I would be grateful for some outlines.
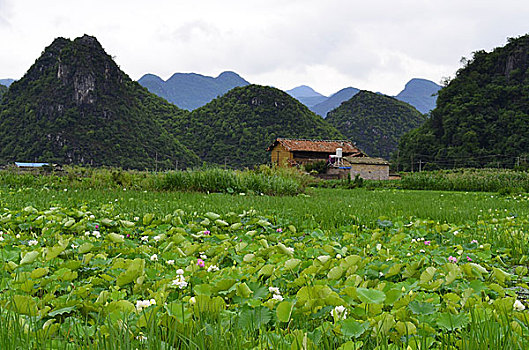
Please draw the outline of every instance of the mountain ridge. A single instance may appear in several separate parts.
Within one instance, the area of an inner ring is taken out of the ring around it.
[[[146,74],[137,81],[151,92],[152,92],[181,108],[191,111],[206,104],[215,98],[224,94],[235,87],[248,85],[249,83],[235,72],[229,71],[224,71],[216,77],[205,76],[197,73],[175,73],[166,81],[154,74]]]

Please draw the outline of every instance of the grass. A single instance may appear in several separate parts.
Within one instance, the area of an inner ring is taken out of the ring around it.
[[[529,172],[511,170],[509,169],[470,169],[464,169],[446,170],[406,173],[403,177],[400,183],[401,187],[407,189],[432,190],[461,191],[472,191],[495,192],[506,193],[529,192]]]
[[[307,193],[293,197],[284,197],[212,193],[158,192],[110,189],[106,190],[73,189],[19,188],[0,187],[0,205],[12,208],[22,208],[28,206],[43,208],[58,206],[78,207],[87,204],[96,208],[110,203],[115,212],[133,217],[151,213],[161,216],[179,209],[191,212],[204,212],[213,211],[221,213],[236,212],[253,209],[278,221],[286,219],[294,225],[326,229],[338,227],[356,222],[366,225],[374,225],[378,217],[402,218],[406,220],[413,218],[429,219],[441,222],[462,223],[469,221],[476,221],[492,212],[501,212],[514,215],[529,215],[529,196],[502,196],[492,193],[386,190],[371,191],[364,189],[347,190],[339,189],[307,189]]]
[[[309,175],[301,173],[297,169],[283,168],[272,168],[263,165],[252,170],[241,171],[216,168],[206,168],[182,171],[171,171],[156,173],[141,171],[124,171],[120,169],[69,167],[63,172],[57,173],[48,173],[37,170],[33,172],[19,173],[12,169],[0,172],[0,185],[16,188],[23,188],[27,187],[38,188],[61,189],[66,187],[73,190],[97,190],[124,189],[158,191],[174,191],[216,193],[251,193],[271,195],[295,195],[301,193],[312,179]]]

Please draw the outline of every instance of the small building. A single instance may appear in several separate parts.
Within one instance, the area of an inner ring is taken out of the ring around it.
[[[19,162],[15,162],[15,166],[20,169],[30,169],[41,168],[45,166],[49,166],[51,164],[47,163],[33,163]]]
[[[344,140],[318,140],[277,138],[267,149],[271,154],[271,164],[282,165],[286,164],[291,166],[300,165],[322,161],[328,162],[332,155],[335,155],[338,149],[341,149],[342,157],[365,157],[366,155],[350,141]]]
[[[351,179],[358,175],[363,179],[368,180],[389,180],[389,162],[381,158],[363,157],[360,158],[356,157],[346,157],[344,162],[350,166],[350,171]]]

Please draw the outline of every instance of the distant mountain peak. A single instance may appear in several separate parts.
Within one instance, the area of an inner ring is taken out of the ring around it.
[[[146,74],[137,81],[151,92],[152,92],[181,108],[189,110],[193,110],[206,104],[215,98],[224,94],[235,87],[244,86],[248,85],[249,83],[233,71],[224,71],[215,78],[196,73],[174,73],[170,78],[165,81],[156,75],[150,74]]]
[[[0,79],[0,85],[4,85],[4,86],[8,87],[16,80],[12,79],[9,79],[9,78],[7,79]]]
[[[348,100],[361,90],[351,87],[347,87],[340,90],[329,97],[320,103],[310,107],[311,110],[324,118],[326,117],[328,112],[338,107],[343,102]]]
[[[305,85],[301,85],[291,89],[284,92],[286,92],[290,95],[296,98],[305,97],[316,97],[314,96],[320,97],[324,97],[324,95],[316,91],[312,88],[309,86]]]
[[[305,105],[310,108],[315,105],[324,101],[327,97],[321,94],[310,87],[306,85],[301,85],[290,90],[285,91],[285,92],[299,101]]]
[[[427,79],[415,78],[406,83],[405,88],[395,98],[412,105],[423,114],[429,113],[435,107],[437,98],[436,94],[441,88],[441,86]]]

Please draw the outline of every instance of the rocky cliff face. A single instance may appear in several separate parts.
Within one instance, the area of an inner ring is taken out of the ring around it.
[[[510,39],[505,47],[499,47],[490,52],[476,51],[471,59],[465,61],[465,66],[458,70],[455,78],[439,91],[436,106],[427,122],[420,128],[411,132],[403,137],[399,145],[400,157],[405,160],[422,158],[420,162],[427,163],[429,168],[460,167],[512,167],[519,162],[520,158],[529,153],[529,144],[527,137],[529,133],[529,60],[529,34],[518,38]],[[404,169],[411,169],[411,163],[402,162]]]
[[[158,121],[184,112],[145,90],[125,74],[105,51],[95,37],[86,35],[72,41],[62,38],[55,39],[35,62],[22,79],[12,84],[0,106],[0,161],[36,160],[97,165],[109,165],[130,168],[154,168],[156,158],[160,161],[159,168],[165,163],[172,168],[177,160],[182,167],[198,162],[198,158],[159,125]]]

